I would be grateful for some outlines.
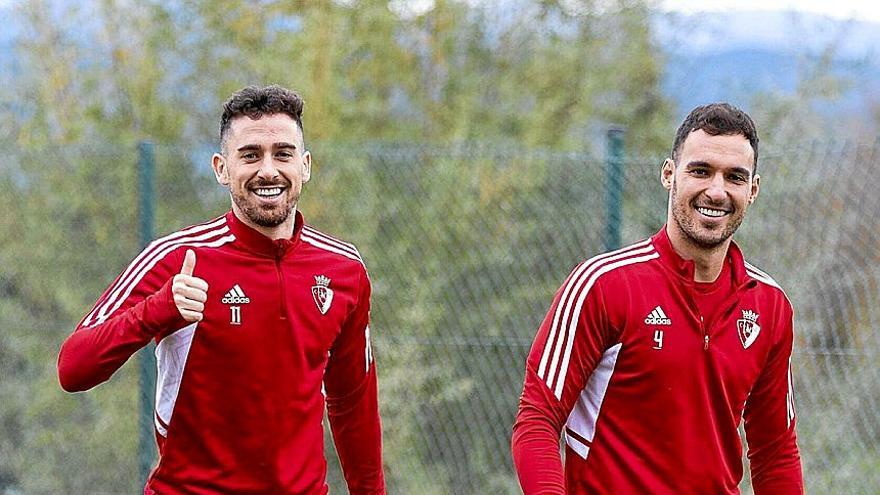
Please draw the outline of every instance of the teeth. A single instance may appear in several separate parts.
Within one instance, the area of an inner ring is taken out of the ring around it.
[[[275,187],[271,188],[259,188],[254,190],[257,195],[266,197],[279,195],[281,192],[281,187]]]
[[[727,214],[725,211],[706,208],[702,207],[697,207],[698,211],[703,214],[707,216],[714,217],[721,217]]]

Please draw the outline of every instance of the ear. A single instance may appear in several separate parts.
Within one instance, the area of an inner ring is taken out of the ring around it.
[[[218,153],[212,155],[212,166],[217,182],[224,186],[228,186],[230,182],[227,163],[225,157]]]
[[[756,174],[752,181],[749,198],[749,204],[754,203],[758,196],[760,188],[760,175]]]
[[[302,164],[303,168],[302,178],[302,182],[305,183],[309,181],[311,173],[311,155],[309,151],[304,151],[302,155],[302,160],[303,160]]]
[[[666,190],[671,190],[674,179],[675,164],[671,158],[667,158],[663,163],[661,170],[660,179],[663,186]]]

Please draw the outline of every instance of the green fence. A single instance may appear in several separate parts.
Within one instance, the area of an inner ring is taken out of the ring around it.
[[[509,452],[510,430],[518,402],[527,350],[555,291],[574,264],[605,249],[617,234],[624,245],[654,233],[665,220],[666,194],[659,182],[660,158],[632,159],[474,143],[449,146],[315,143],[312,182],[306,185],[300,207],[310,224],[358,244],[374,284],[373,313],[374,351],[379,369],[386,469],[390,493],[408,494],[518,493]],[[59,345],[96,297],[139,249],[136,146],[67,149],[48,163],[45,151],[19,150],[3,167],[0,224],[7,234],[0,246],[0,441],[0,494],[136,493],[142,484],[138,477],[138,367],[130,362],[109,382],[85,394],[65,395],[57,386],[53,364]],[[880,373],[874,357],[880,347],[878,282],[880,253],[880,145],[820,144],[761,150],[762,192],[737,237],[749,260],[778,279],[796,308],[795,385],[800,441],[808,493],[880,493],[880,403]],[[159,235],[218,214],[228,208],[228,197],[209,173],[208,151],[155,145],[155,232]],[[626,173],[618,174],[622,212],[617,230],[610,228],[607,164],[618,161]],[[331,493],[346,493],[328,435]]]

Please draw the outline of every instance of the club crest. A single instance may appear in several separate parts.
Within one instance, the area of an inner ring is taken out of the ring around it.
[[[750,310],[742,310],[743,318],[738,320],[737,323],[738,334],[744,349],[749,348],[757,338],[760,331],[760,327],[756,322],[759,316],[758,314]]]
[[[314,276],[316,284],[311,289],[314,301],[322,315],[326,314],[332,303],[334,293],[332,289],[329,289],[330,279],[324,275]]]

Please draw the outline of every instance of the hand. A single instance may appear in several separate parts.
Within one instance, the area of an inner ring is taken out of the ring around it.
[[[204,304],[207,299],[207,295],[208,285],[206,281],[200,278],[192,276],[196,261],[196,254],[190,249],[188,249],[180,273],[174,276],[172,284],[172,293],[175,304],[179,312],[184,319],[189,322],[201,321],[203,318]]]

